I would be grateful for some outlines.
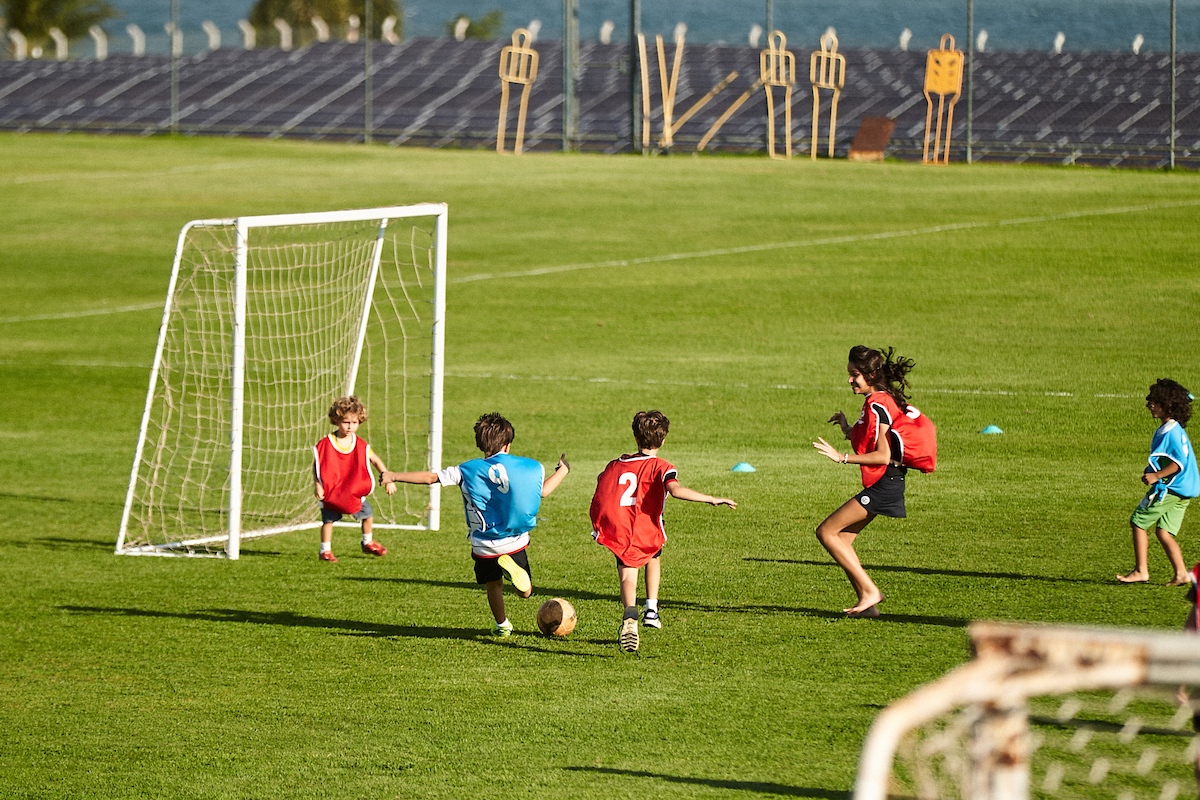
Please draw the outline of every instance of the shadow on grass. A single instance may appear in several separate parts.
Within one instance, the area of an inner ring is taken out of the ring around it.
[[[668,782],[722,789],[739,790],[761,794],[841,800],[849,797],[849,792],[795,786],[759,781],[742,781],[689,777],[663,774],[646,771],[584,766],[570,766],[562,768],[568,771],[660,780]]]
[[[883,611],[878,618],[858,618],[865,624],[893,623],[927,625],[954,628],[964,628],[973,620],[957,617],[895,613]],[[772,613],[797,613],[815,617],[852,620],[843,611],[797,607],[771,606],[752,606],[756,610],[763,610]]]
[[[248,549],[244,544],[239,551],[239,557],[280,557],[284,555],[282,551],[257,549],[252,546]]]
[[[34,547],[51,550],[105,550],[111,552],[115,549],[115,539],[79,539],[64,537],[45,536],[47,537],[33,537],[25,540],[15,539],[5,544],[11,546],[26,549]]]
[[[1119,734],[1125,731],[1128,723],[1084,718],[1074,718],[1066,720],[1059,720],[1053,717],[1030,715],[1029,720],[1031,725],[1069,730],[1087,729],[1096,732],[1112,734]],[[1150,726],[1137,727],[1137,735],[1152,735],[1183,738],[1191,739],[1195,734],[1190,728],[1176,729]]]
[[[344,576],[344,580],[364,582],[386,582],[417,585],[480,592],[484,591],[482,585],[472,582],[396,577]],[[616,594],[604,594],[583,590],[545,587],[534,583],[534,600],[539,596],[547,598],[560,597],[564,599],[586,601],[596,600],[611,601],[615,606],[617,602]],[[689,604],[673,603],[671,604],[686,608]]]
[[[29,502],[37,502],[109,507],[118,509],[123,508],[123,501],[111,500],[101,500],[67,496],[69,497],[41,495],[13,492],[0,491],[0,500],[5,498]]]
[[[759,604],[727,605],[672,599],[663,603],[665,608],[712,613],[775,614],[797,614],[814,617],[834,619],[848,619],[843,611],[792,606]],[[885,613],[870,621],[881,622],[933,625],[947,627],[964,627],[971,621],[964,618],[923,615]],[[398,577],[347,576],[343,580],[369,582],[390,582],[475,591],[480,591],[480,587],[474,583]],[[540,587],[535,585],[534,601],[539,597],[560,597],[570,600],[601,600],[616,603],[615,595],[563,588]]]
[[[93,614],[134,617],[181,619],[223,623],[233,623],[323,629],[339,632],[344,635],[386,638],[414,638],[476,641],[481,644],[566,656],[612,658],[609,654],[581,653],[543,647],[518,641],[522,639],[538,640],[542,638],[533,634],[516,634],[512,637],[502,639],[479,629],[423,626],[408,626],[307,616],[288,612],[266,612],[231,609],[209,609],[191,612],[176,612],[131,608],[76,606],[59,606],[59,609],[70,613]]]
[[[869,571],[894,572],[953,577],[962,577],[1007,580],[1038,581],[1054,583],[1108,584],[1112,581],[1104,580],[1043,576],[1004,572],[988,572],[873,564],[862,564]],[[835,562],[796,559],[744,557],[743,561],[769,563],[774,563],[837,568]]]

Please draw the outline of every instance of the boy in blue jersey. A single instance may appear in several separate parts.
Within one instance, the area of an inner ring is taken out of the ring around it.
[[[514,437],[514,428],[503,416],[494,413],[481,416],[474,427],[477,447],[486,455],[436,472],[380,473],[380,484],[396,482],[431,485],[436,482],[443,486],[456,485],[461,489],[477,583],[485,585],[489,605],[494,617],[493,633],[499,636],[510,636],[514,627],[506,617],[502,578],[507,574],[520,595],[527,598],[533,593],[527,552],[530,531],[535,527],[541,499],[552,493],[570,470],[564,454],[559,459],[554,473],[547,479],[541,464],[535,460],[511,455],[509,451]]]
[[[1146,400],[1146,406],[1154,418],[1162,423],[1153,435],[1148,465],[1142,476],[1142,482],[1151,487],[1130,518],[1135,556],[1135,567],[1130,573],[1116,576],[1121,583],[1146,583],[1149,578],[1147,559],[1148,540],[1147,531],[1153,527],[1173,567],[1174,576],[1167,586],[1179,586],[1189,584],[1189,573],[1175,537],[1179,531],[1190,499],[1200,494],[1200,470],[1185,427],[1191,416],[1192,395],[1180,383],[1167,379],[1160,379],[1151,388]]]

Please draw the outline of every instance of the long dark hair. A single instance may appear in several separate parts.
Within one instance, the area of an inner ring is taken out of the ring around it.
[[[858,345],[850,349],[848,361],[864,378],[871,387],[887,392],[892,397],[903,412],[907,412],[909,387],[906,376],[915,365],[915,361],[894,354],[894,348],[889,347],[885,350],[879,350]]]
[[[1181,426],[1186,427],[1192,412],[1192,402],[1191,395],[1188,390],[1176,381],[1169,379],[1159,379],[1150,388],[1147,398],[1147,402],[1155,402],[1161,406],[1169,418],[1173,419],[1178,422]]]

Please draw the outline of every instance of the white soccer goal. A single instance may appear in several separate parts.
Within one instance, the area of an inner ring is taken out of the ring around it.
[[[1200,687],[1200,636],[1181,633],[977,622],[970,627],[975,659],[887,707],[873,723],[862,753],[854,793],[855,800],[882,800],[889,797],[1013,800],[1046,797],[1174,800],[1178,795],[1196,797],[1197,742],[1192,724],[1200,699],[1191,687]]]
[[[194,221],[184,226],[178,240],[116,551],[128,555],[187,555],[238,558],[241,540],[318,526],[321,518],[312,489],[312,446],[332,429],[326,415],[333,398],[356,393],[367,407],[368,419],[359,432],[393,471],[436,469],[440,467],[447,227],[447,208],[443,203],[410,206]],[[434,486],[402,487],[393,497],[379,490],[371,495],[377,528],[438,529],[440,491]]]

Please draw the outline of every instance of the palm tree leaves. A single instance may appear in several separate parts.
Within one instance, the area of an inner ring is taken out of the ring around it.
[[[70,39],[80,38],[87,35],[89,27],[119,16],[119,12],[106,0],[0,0],[0,6],[9,28],[19,30],[32,42],[46,39],[50,29],[57,27]]]
[[[364,17],[365,5],[364,0],[256,0],[247,18],[259,30],[271,30],[275,19],[282,18],[306,39],[311,28],[311,22],[314,17],[319,17],[331,26],[346,26],[351,16],[357,16],[361,21]],[[389,16],[396,16],[399,21],[396,27],[396,34],[401,35],[402,17],[399,0],[370,0],[372,15],[372,37],[378,37],[383,20]]]

